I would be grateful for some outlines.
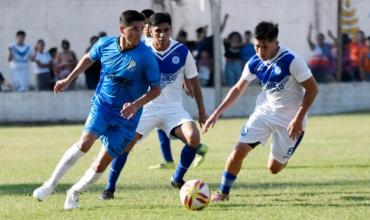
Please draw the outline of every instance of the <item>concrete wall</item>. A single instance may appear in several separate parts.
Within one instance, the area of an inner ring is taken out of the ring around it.
[[[45,122],[68,121],[84,121],[89,113],[90,105],[90,99],[94,92],[88,91],[73,91],[57,94],[50,92],[3,93],[0,93],[0,123],[21,122]],[[320,85],[320,91],[319,95],[311,109],[310,115],[340,113],[358,111],[370,111],[370,83],[345,83]],[[227,117],[244,117],[250,114],[254,110],[256,96],[260,91],[259,86],[253,86],[248,89],[246,94],[230,109],[222,116]],[[203,95],[208,114],[214,110],[215,106],[214,89],[203,89]],[[185,96],[185,107],[195,118],[197,115],[197,109],[193,100]],[[225,89],[224,94],[229,90]]]

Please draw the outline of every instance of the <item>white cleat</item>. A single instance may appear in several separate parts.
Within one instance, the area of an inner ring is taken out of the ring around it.
[[[66,199],[64,205],[64,209],[67,210],[71,210],[75,209],[79,207],[79,192],[77,191],[68,190],[66,194],[67,194]]]
[[[42,186],[38,188],[33,191],[33,197],[40,201],[42,201],[49,195],[54,191],[54,187],[53,186],[49,186],[44,184],[43,186],[42,184]]]

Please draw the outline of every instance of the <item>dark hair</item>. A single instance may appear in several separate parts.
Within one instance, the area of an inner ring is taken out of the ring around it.
[[[41,43],[45,44],[45,41],[43,39],[39,39],[37,42],[37,43]]]
[[[21,30],[20,30],[16,32],[16,36],[26,36],[26,35],[25,31]]]
[[[53,47],[49,49],[48,52],[53,58],[53,55],[56,55],[58,50],[56,47]]]
[[[196,29],[196,33],[198,34],[202,34],[201,33],[206,31],[206,29],[204,27],[200,27]]]
[[[150,26],[151,25],[153,26],[158,25],[163,23],[167,23],[171,26],[172,24],[171,17],[168,13],[156,13],[152,15],[149,19]]]
[[[132,22],[139,21],[145,21],[145,19],[144,15],[135,10],[127,10],[122,12],[119,21],[120,19],[120,23],[126,26],[128,26],[132,24]]]
[[[98,36],[92,35],[94,36],[90,37],[90,42],[91,44],[97,41],[99,38]]]
[[[63,49],[69,49],[70,48],[70,44],[68,40],[64,39],[63,39],[61,43]],[[64,46],[65,44],[65,48]]]
[[[244,32],[245,37],[247,35],[252,35],[252,32],[248,30]]]
[[[178,34],[178,37],[187,37],[188,35],[188,33],[184,30],[180,30]]]
[[[145,18],[145,19],[149,19],[151,15],[152,16],[155,12],[153,10],[149,9],[145,9],[141,11],[141,14],[143,14]]]
[[[240,33],[235,31],[233,32],[231,32],[228,36],[229,41],[232,37],[236,36],[240,42],[242,41],[242,37]]]
[[[258,23],[256,27],[255,28],[254,35],[257,40],[267,40],[271,41],[277,39],[279,31],[278,28],[278,24],[275,24],[271,22],[261,21],[263,22]]]

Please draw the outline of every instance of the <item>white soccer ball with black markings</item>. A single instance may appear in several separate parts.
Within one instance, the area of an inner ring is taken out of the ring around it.
[[[190,180],[185,183],[182,187],[180,191],[180,199],[183,206],[184,207],[190,210],[200,210],[204,208],[208,205],[210,201],[211,193],[209,188],[207,184],[201,180]]]

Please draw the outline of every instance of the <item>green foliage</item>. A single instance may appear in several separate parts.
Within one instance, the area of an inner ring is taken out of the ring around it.
[[[202,211],[188,211],[181,207],[179,193],[170,186],[171,170],[147,170],[149,165],[161,162],[161,157],[157,139],[154,132],[144,141],[135,147],[120,178],[115,199],[111,201],[101,201],[97,199],[104,186],[107,175],[80,197],[80,209],[70,212],[64,211],[63,206],[66,190],[83,175],[84,171],[89,167],[101,146],[97,142],[92,149],[62,180],[55,193],[43,202],[38,202],[31,197],[32,191],[48,178],[63,153],[79,137],[83,125],[43,126],[0,126],[0,219],[160,219],[312,219],[367,219],[370,215],[370,138],[369,130],[370,114],[349,115],[310,117],[305,137],[285,170],[277,175],[271,175],[266,167],[269,147],[258,147],[245,159],[243,168],[231,193],[230,201],[222,204],[211,204]],[[202,136],[202,141],[210,147],[206,160],[200,167],[189,169],[186,179],[202,179],[207,182],[213,191],[217,190],[225,162],[228,155],[234,146],[244,119],[220,120],[210,132]],[[173,157],[178,161],[182,144],[178,141],[173,141]]]

